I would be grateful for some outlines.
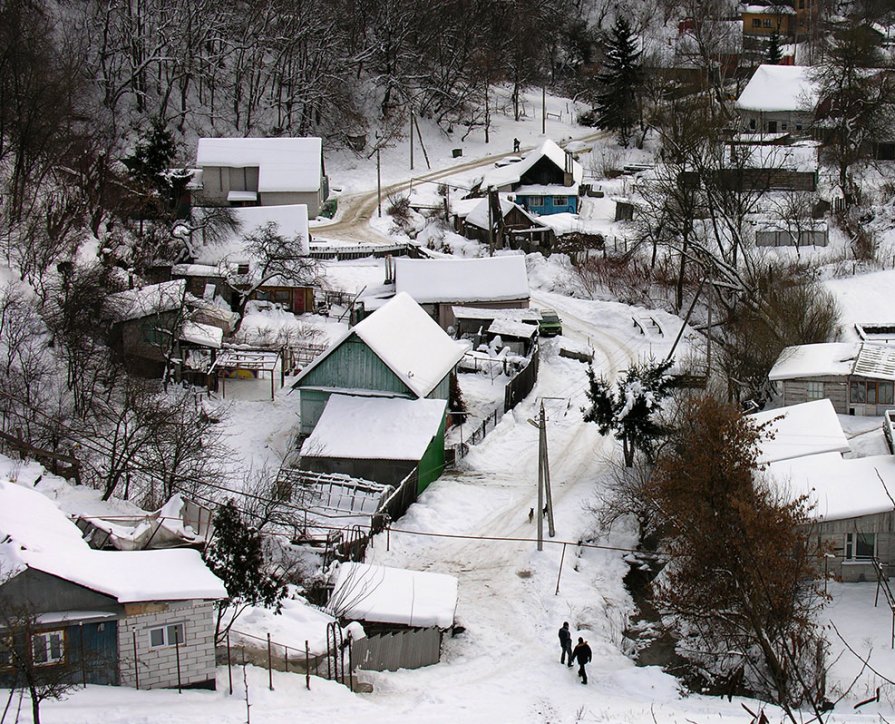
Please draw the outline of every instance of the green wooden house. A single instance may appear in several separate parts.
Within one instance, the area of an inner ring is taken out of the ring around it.
[[[372,397],[427,398],[441,400],[449,400],[451,376],[464,352],[408,294],[402,292],[341,336],[309,366],[305,368],[293,386],[300,393],[300,435],[311,435],[331,394],[341,393]]]
[[[313,432],[302,445],[300,468],[325,473],[340,473],[397,487],[410,475],[414,494],[407,500],[411,501],[442,474],[445,463],[444,438],[447,401],[441,399],[364,397],[332,394]]]

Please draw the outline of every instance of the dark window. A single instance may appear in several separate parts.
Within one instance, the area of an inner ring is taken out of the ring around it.
[[[875,534],[871,533],[848,533],[846,536],[845,558],[849,560],[866,560],[875,557]]]
[[[763,26],[766,28],[771,28],[772,26],[772,22],[770,18],[765,18],[763,21]]]
[[[878,400],[879,404],[891,405],[895,400],[893,397],[893,382],[878,382]]]
[[[856,403],[864,403],[866,399],[866,390],[864,382],[852,382],[850,386],[850,401]]]
[[[564,206],[568,205],[568,201],[567,197],[561,196],[553,196],[553,206],[555,207]]]
[[[64,661],[64,631],[51,631],[33,635],[32,638],[32,652],[35,665],[50,665],[60,663]]]
[[[752,27],[755,28],[760,28],[761,26],[761,20],[757,18],[756,18],[752,20]]]

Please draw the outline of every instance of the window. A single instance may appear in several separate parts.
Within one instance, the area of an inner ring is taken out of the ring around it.
[[[845,556],[845,560],[867,560],[875,557],[875,534],[871,533],[846,533]]]
[[[568,205],[568,198],[564,196],[554,196],[552,202],[554,207],[560,207]]]
[[[801,131],[802,129],[802,124],[801,122],[797,122],[795,126],[795,127],[797,131]]]
[[[815,381],[807,381],[807,387],[806,400],[818,400],[824,398],[824,383]]]
[[[752,27],[755,28],[760,28],[761,26],[761,20],[755,17],[752,21]]]
[[[763,21],[763,26],[766,28],[771,28],[772,26],[772,22],[770,18],[765,18]]]
[[[185,639],[184,623],[177,623],[155,628],[149,630],[150,648],[156,648],[170,646],[184,643]]]
[[[238,263],[236,273],[239,275],[245,275],[249,274],[249,263]]]
[[[850,399],[853,403],[877,405],[889,405],[893,404],[893,383],[886,381],[852,381],[850,385]]]
[[[60,630],[40,633],[32,636],[32,652],[34,664],[38,666],[46,666],[64,662],[64,632]]]
[[[749,121],[749,128],[754,131],[756,128],[756,122],[755,118],[751,118]]]
[[[528,197],[528,205],[531,207],[543,207],[543,198],[535,196],[531,196],[533,197]]]

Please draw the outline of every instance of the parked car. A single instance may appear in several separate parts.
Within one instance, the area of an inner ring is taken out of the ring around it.
[[[562,334],[562,322],[557,312],[551,309],[540,309],[541,319],[539,323],[539,334],[543,336],[554,336]]]

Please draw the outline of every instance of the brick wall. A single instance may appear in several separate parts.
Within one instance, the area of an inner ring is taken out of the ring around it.
[[[177,652],[174,645],[151,648],[149,631],[160,626],[182,623],[184,628],[184,641],[179,647],[181,684],[185,686],[215,681],[214,606],[210,601],[192,601],[130,605],[126,608],[125,617],[119,620],[119,651],[120,685],[136,687],[134,660],[134,633],[136,633],[136,655],[139,674],[139,688],[171,688],[178,686],[177,669]]]

